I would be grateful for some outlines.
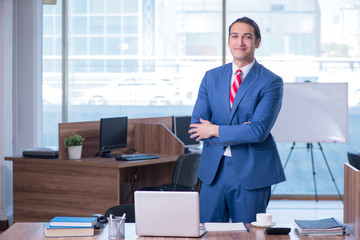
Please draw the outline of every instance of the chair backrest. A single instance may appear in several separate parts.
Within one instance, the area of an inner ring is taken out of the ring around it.
[[[106,220],[110,215],[111,214],[115,216],[122,216],[125,212],[126,214],[126,218],[125,222],[130,222],[134,223],[135,221],[135,211],[134,204],[132,203],[130,204],[122,204],[115,206],[111,207],[105,212],[104,216]]]
[[[176,165],[174,169],[172,179],[172,183],[175,185],[179,185],[187,187],[192,187],[196,184],[198,183],[197,172],[200,161],[201,155],[200,153],[188,153],[186,154],[180,155],[177,160]]]
[[[360,155],[355,153],[348,152],[347,154],[348,158],[348,160],[351,166],[355,167],[356,169],[360,170]]]

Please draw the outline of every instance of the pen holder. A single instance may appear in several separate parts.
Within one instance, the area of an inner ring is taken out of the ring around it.
[[[125,217],[115,216],[111,218],[108,218],[108,228],[109,230],[108,235],[108,239],[115,240],[120,239],[124,239],[125,237]]]

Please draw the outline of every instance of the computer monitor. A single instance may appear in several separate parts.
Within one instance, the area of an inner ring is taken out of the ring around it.
[[[173,119],[173,123],[174,133],[184,144],[186,148],[197,147],[201,146],[200,145],[200,143],[195,140],[190,138],[190,133],[189,135],[188,130],[191,128],[189,127],[191,120],[191,116],[174,116]]]
[[[127,144],[127,123],[128,117],[116,117],[114,118],[100,118],[100,151],[102,157],[111,157],[111,150],[123,148],[126,148]]]

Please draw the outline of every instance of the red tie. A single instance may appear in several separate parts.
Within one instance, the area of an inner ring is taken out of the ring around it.
[[[239,68],[235,73],[236,77],[231,87],[230,92],[230,109],[232,109],[233,102],[236,94],[240,85],[242,80],[241,79],[241,72],[242,72]]]

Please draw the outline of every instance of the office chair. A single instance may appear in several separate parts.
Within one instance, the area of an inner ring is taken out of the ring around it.
[[[347,154],[348,158],[348,160],[351,166],[355,167],[356,169],[360,170],[360,154],[348,152]]]
[[[188,154],[183,154],[179,156],[176,162],[173,172],[172,179],[172,183],[164,184],[159,186],[145,187],[139,190],[150,191],[197,191],[200,189],[201,183],[197,176],[197,172],[200,161],[201,155],[200,153],[186,153]]]
[[[132,204],[122,204],[111,207],[105,212],[104,217],[106,220],[106,222],[111,213],[114,216],[122,216],[125,212],[126,214],[126,218],[125,222],[129,222],[134,223],[135,221],[135,211],[134,204],[130,203]]]

